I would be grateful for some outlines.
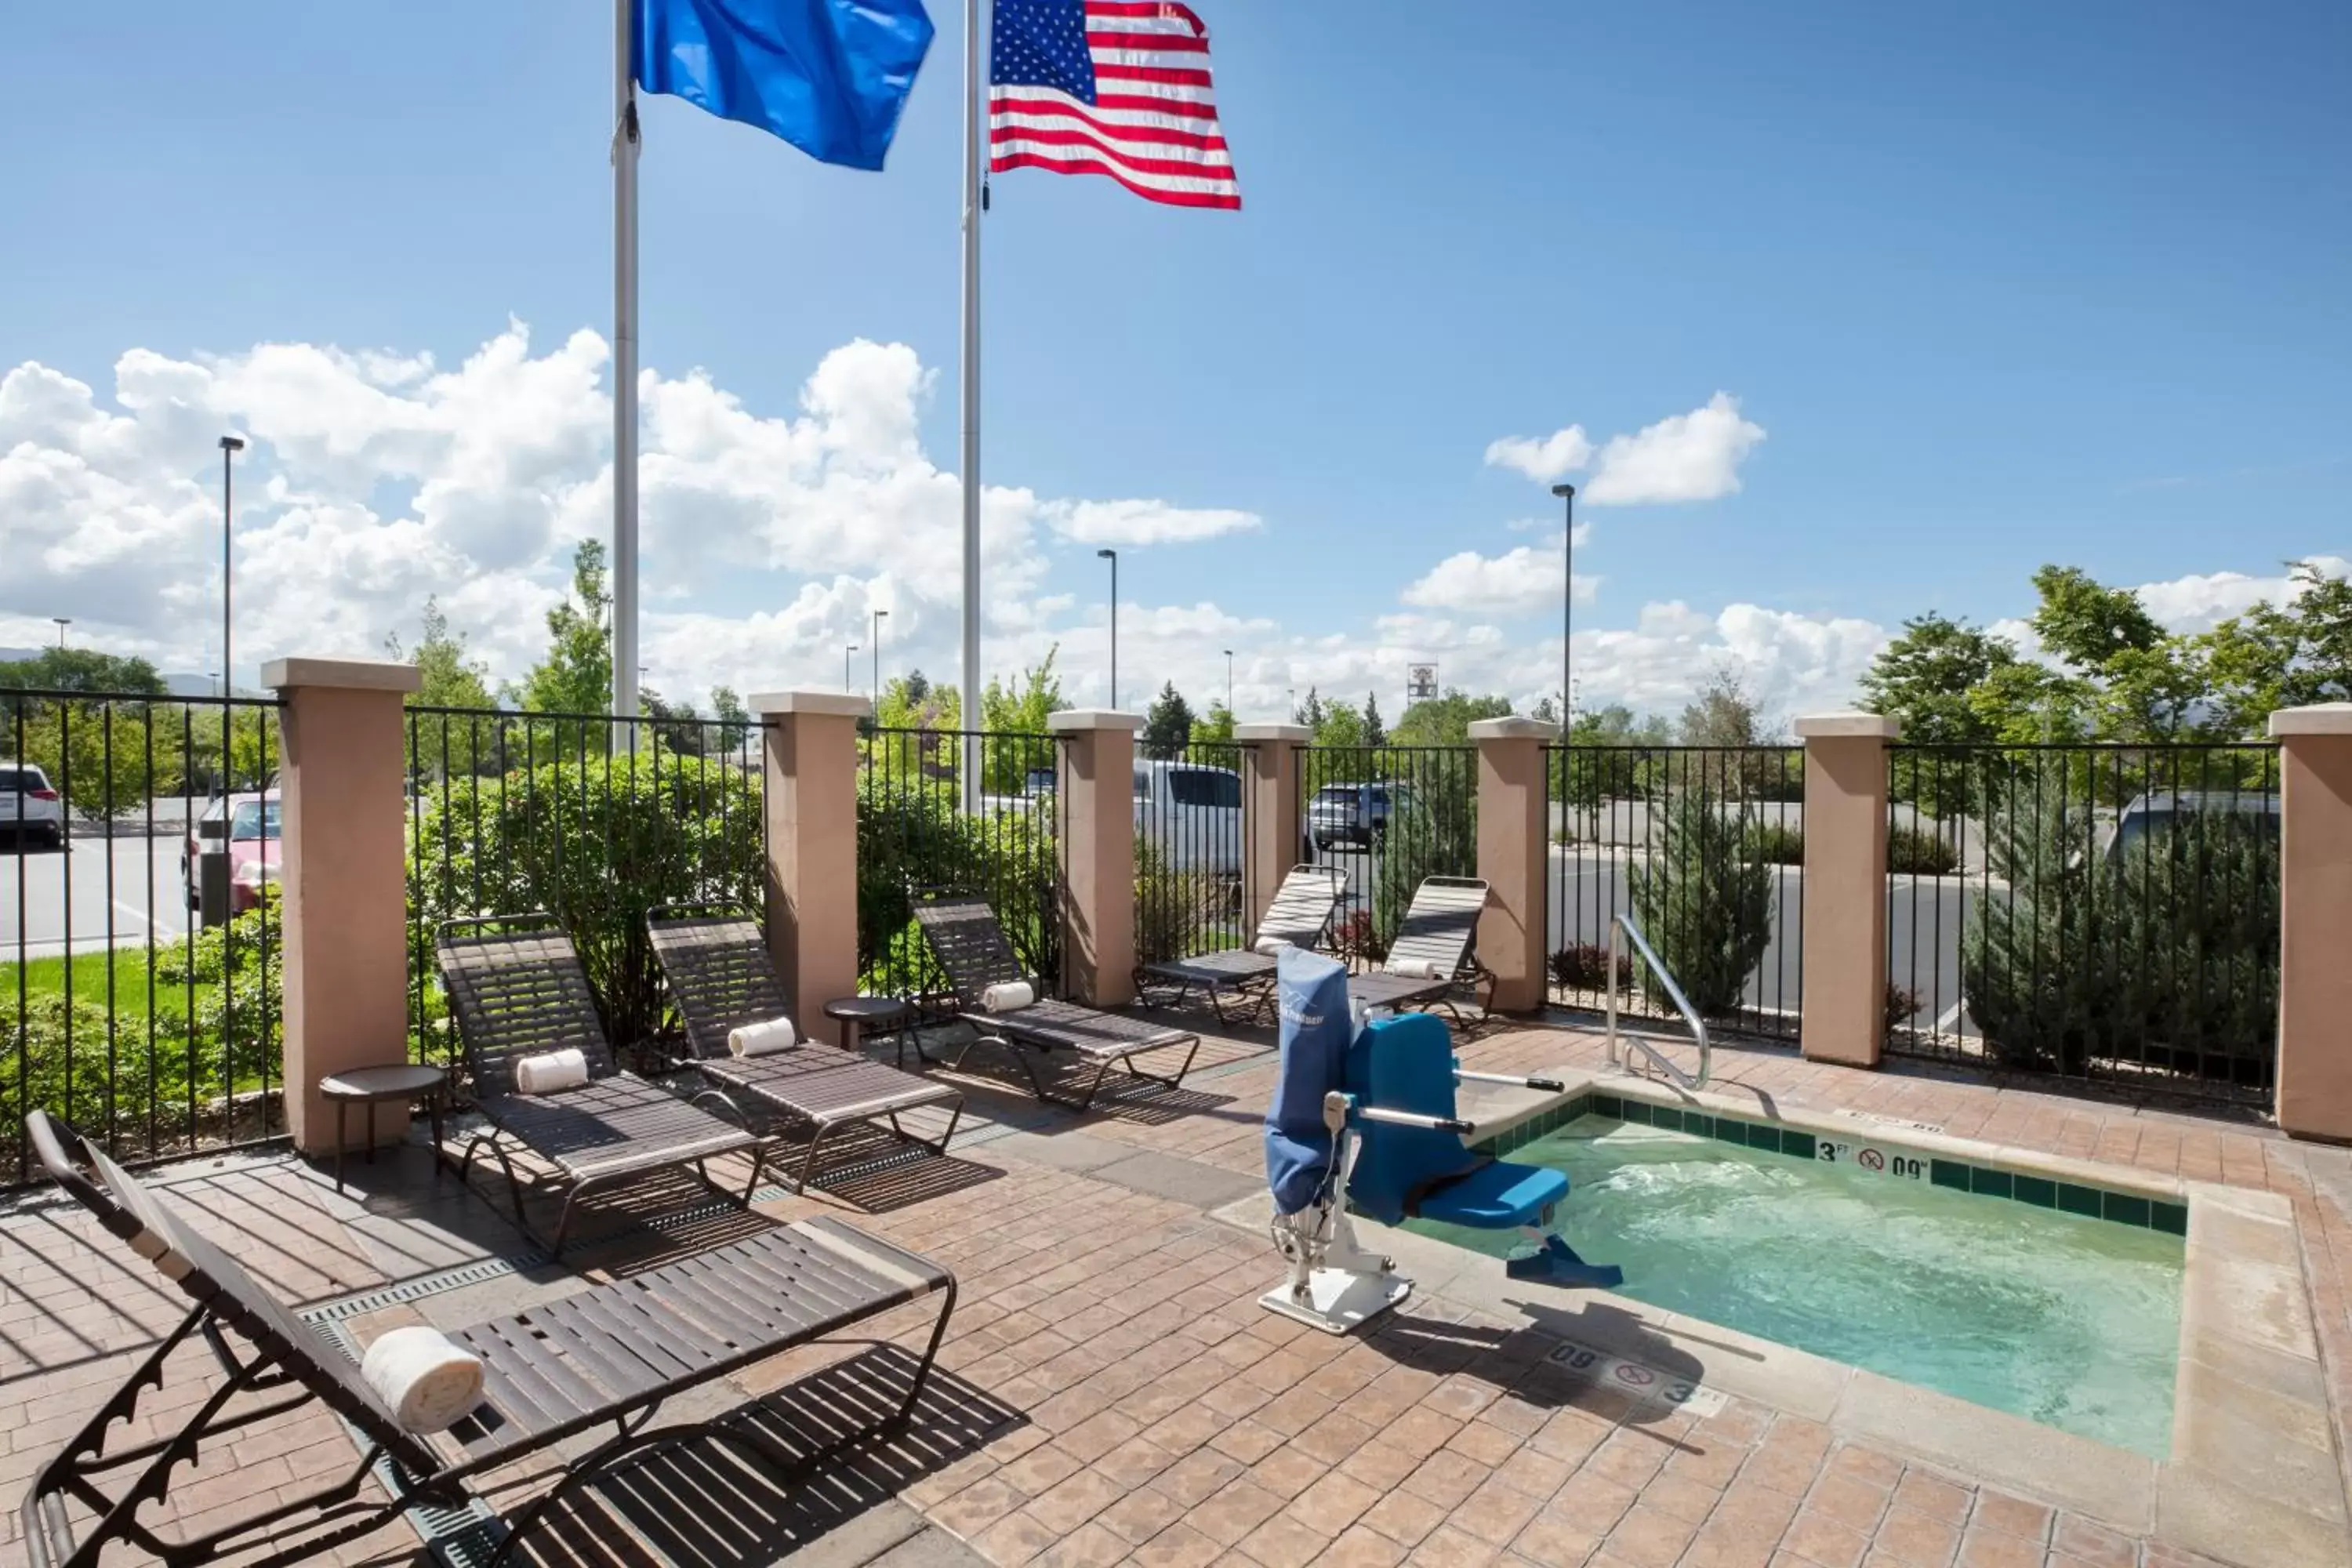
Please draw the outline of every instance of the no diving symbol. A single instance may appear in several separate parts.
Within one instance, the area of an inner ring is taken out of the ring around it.
[[[1621,1382],[1636,1386],[1644,1386],[1655,1381],[1655,1373],[1644,1367],[1630,1363],[1621,1363],[1613,1370],[1614,1376]]]
[[[1865,1148],[1860,1152],[1857,1157],[1857,1163],[1865,1169],[1874,1172],[1880,1172],[1885,1169],[1885,1162],[1884,1154],[1874,1148]]]

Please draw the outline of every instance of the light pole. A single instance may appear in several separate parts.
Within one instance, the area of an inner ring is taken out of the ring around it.
[[[234,454],[245,448],[246,442],[236,436],[224,435],[217,439],[223,460],[223,555],[224,572],[222,613],[223,616],[223,691],[225,696],[233,689],[233,663],[231,643],[232,489],[232,459]]]
[[[1114,549],[1106,548],[1097,550],[1098,557],[1110,562],[1109,677],[1109,707],[1116,711],[1118,706],[1118,553]]]
[[[1563,500],[1565,512],[1564,528],[1565,569],[1563,593],[1562,742],[1564,745],[1570,742],[1572,731],[1572,628],[1573,500],[1575,486],[1562,482],[1552,487],[1552,493]]]
[[[58,647],[62,651],[66,647],[66,629],[71,623],[71,617],[53,616],[52,621],[58,627]]]
[[[879,701],[879,664],[881,653],[881,621],[890,614],[887,609],[878,609],[873,612],[870,643],[873,661],[873,688],[872,698],[877,715]]]
[[[861,645],[852,644],[845,646],[845,666],[844,689],[845,693],[854,691],[851,657],[859,649]]]
[[[1227,693],[1226,711],[1230,717],[1234,712],[1234,650],[1228,648],[1223,651],[1228,665]]]

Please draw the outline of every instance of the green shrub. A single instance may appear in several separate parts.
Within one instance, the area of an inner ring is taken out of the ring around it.
[[[2010,884],[2007,898],[1990,892],[1969,903],[1961,934],[1961,970],[1968,1005],[1995,1059],[2006,1066],[2080,1075],[2099,1061],[2138,1064],[2236,1083],[2263,1084],[2275,1056],[2280,933],[2279,847],[2264,819],[2220,813],[2177,817],[2118,848],[2103,844],[2091,811],[2053,793],[2017,793],[1989,826],[1991,868]]]
[[[1237,938],[1239,931],[1239,879],[1204,871],[1171,870],[1157,843],[1139,836],[1135,847],[1135,919],[1138,963],[1152,963],[1181,958],[1221,946],[1220,938]]]
[[[1632,904],[1643,931],[1691,1004],[1703,1015],[1715,1016],[1736,1008],[1770,937],[1774,872],[1749,849],[1755,826],[1745,808],[1727,813],[1705,794],[1680,794],[1663,811],[1663,832],[1655,853],[1628,868]],[[1642,963],[1643,989],[1662,996],[1664,989]]]
[[[1386,828],[1374,852],[1377,867],[1371,903],[1372,938],[1382,954],[1392,945],[1421,881],[1432,876],[1473,877],[1477,868],[1475,773],[1472,768],[1435,768],[1428,778],[1412,780],[1412,789],[1393,796]]]
[[[1781,823],[1758,823],[1748,832],[1744,854],[1749,858],[1768,864],[1800,867],[1803,862],[1803,835],[1801,829]]]
[[[665,1002],[642,922],[648,909],[675,902],[730,901],[760,909],[765,888],[758,778],[730,762],[678,755],[656,745],[634,754],[583,754],[495,777],[457,776],[431,787],[415,835],[409,874],[413,973],[435,973],[435,934],[444,920],[551,911],[577,945],[612,1041],[624,1048],[652,1040],[663,1026]]]
[[[1890,874],[1929,876],[1948,875],[1958,869],[1961,861],[1956,845],[1941,834],[1912,826],[1891,825],[1888,832],[1887,868]]]
[[[1601,992],[1607,987],[1609,973],[1608,950],[1605,944],[1578,942],[1554,952],[1549,959],[1549,973],[1554,984],[1567,990],[1581,992]],[[1620,990],[1630,989],[1633,976],[1633,960],[1622,954],[1617,961],[1617,979]]]
[[[966,815],[958,810],[955,780],[904,779],[870,770],[861,779],[858,798],[858,953],[863,985],[877,994],[937,994],[948,985],[913,918],[913,893],[923,889],[946,889],[975,893],[989,899],[1024,969],[1050,986],[1060,984],[1059,871],[1052,795],[1044,795]]]

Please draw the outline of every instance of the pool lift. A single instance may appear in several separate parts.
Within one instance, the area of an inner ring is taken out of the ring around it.
[[[1444,1022],[1425,1014],[1359,1017],[1350,1009],[1344,966],[1332,958],[1286,948],[1277,956],[1281,1067],[1265,1132],[1269,1183],[1275,1200],[1272,1237],[1289,1268],[1286,1280],[1259,1299],[1262,1307],[1328,1332],[1342,1335],[1409,1298],[1412,1282],[1395,1272],[1393,1261],[1361,1247],[1350,1218],[1350,1206],[1386,1225],[1414,1216],[1479,1229],[1518,1229],[1528,1244],[1505,1261],[1509,1279],[1575,1289],[1612,1289],[1623,1280],[1621,1268],[1585,1263],[1551,1227],[1570,1184],[1562,1172],[1502,1162],[1470,1150],[1462,1140],[1475,1126],[1456,1114],[1455,1087],[1465,1081],[1565,1092],[1556,1080],[1461,1071]]]

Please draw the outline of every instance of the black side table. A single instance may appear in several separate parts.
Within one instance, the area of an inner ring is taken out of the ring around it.
[[[911,1006],[901,999],[879,996],[856,996],[826,1001],[822,1009],[824,1016],[838,1022],[840,1045],[844,1050],[854,1051],[857,1048],[861,1028],[867,1037],[879,1030],[892,1029],[897,1032],[897,1060],[903,1070],[907,1039],[905,1028],[913,1013]]]
[[[376,1107],[381,1103],[425,1101],[435,1142],[435,1175],[439,1173],[443,1105],[448,1079],[445,1068],[427,1065],[404,1065],[351,1070],[328,1076],[320,1082],[320,1095],[336,1107],[337,1123],[335,1177],[338,1193],[343,1189],[343,1163],[348,1110],[355,1103],[367,1108],[368,1159],[372,1164],[375,1159]]]

